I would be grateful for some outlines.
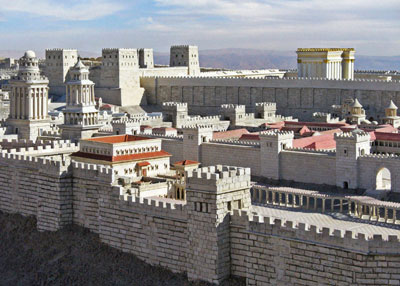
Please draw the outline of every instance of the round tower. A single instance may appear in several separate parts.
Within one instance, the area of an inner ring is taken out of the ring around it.
[[[386,124],[390,124],[395,128],[396,128],[400,127],[400,117],[398,116],[397,115],[397,111],[398,107],[396,106],[392,100],[391,100],[389,104],[385,109],[385,117],[382,121]]]
[[[39,61],[33,51],[26,51],[23,57],[19,58],[19,70],[17,76],[14,76],[10,81],[11,92],[10,101],[10,112],[7,124],[9,128],[8,132],[17,133],[19,139],[27,139],[36,140],[37,137],[41,135],[43,131],[51,129],[48,116],[48,79],[40,73],[39,66]]]
[[[65,139],[71,139],[71,140],[91,137],[100,127],[98,120],[98,111],[95,106],[96,105],[94,91],[94,83],[89,78],[89,70],[79,59],[75,66],[70,69],[70,79],[66,84],[66,108],[64,112],[64,125],[62,125],[62,137]]]

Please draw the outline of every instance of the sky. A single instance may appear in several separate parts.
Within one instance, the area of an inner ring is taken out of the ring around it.
[[[201,50],[225,48],[246,48],[268,50],[294,51],[299,47],[355,47],[358,54],[384,56],[400,55],[400,0],[229,0],[139,0],[135,1],[119,0],[0,0],[0,50],[28,50],[43,51],[47,48],[73,48],[100,54],[103,47],[113,47],[152,48],[156,51],[167,52],[171,45],[182,44],[198,45]]]

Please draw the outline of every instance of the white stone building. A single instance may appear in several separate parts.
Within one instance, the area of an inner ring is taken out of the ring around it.
[[[299,48],[297,51],[298,73],[298,77],[318,78],[337,79],[354,79],[354,49],[350,48]]]
[[[48,79],[39,72],[38,59],[33,51],[27,51],[19,61],[19,68],[18,75],[12,78],[10,81],[11,92],[10,97],[10,113],[6,123],[8,127],[8,133],[17,133],[19,139],[27,139],[34,140],[44,132],[50,129],[50,120],[48,114]]]
[[[66,107],[64,111],[64,125],[62,125],[62,138],[65,139],[76,140],[82,138],[90,138],[95,133],[96,133],[101,126],[99,123],[99,113],[95,106],[96,105],[94,91],[94,83],[89,78],[89,70],[79,59],[74,67],[70,69],[70,79],[66,84]]]

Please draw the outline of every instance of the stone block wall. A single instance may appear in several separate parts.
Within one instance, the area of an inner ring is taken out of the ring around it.
[[[33,215],[37,217],[37,226],[39,230],[56,230],[72,222],[72,195],[71,182],[72,178],[68,169],[70,163],[66,161],[54,161],[22,155],[6,153],[0,154],[0,209],[7,212],[15,213],[19,213],[23,215]]]
[[[397,237],[389,237],[388,241],[383,241],[381,236],[375,235],[373,239],[367,239],[361,234],[354,235],[350,230],[343,234],[338,231],[325,228],[319,230],[314,226],[307,226],[301,223],[297,225],[289,221],[285,223],[277,219],[253,217],[248,217],[241,212],[237,212],[231,218],[232,223],[231,230],[231,250],[232,274],[246,277],[247,285],[384,285],[398,285],[400,277],[397,269],[400,259],[398,248],[399,242]]]
[[[392,99],[396,105],[400,105],[400,86],[397,81],[348,80],[306,79],[267,79],[192,77],[149,77],[141,79],[141,84],[145,89],[148,104],[155,104],[161,106],[162,102],[171,101],[183,101],[188,103],[189,112],[203,115],[218,114],[221,104],[245,104],[248,111],[253,111],[256,102],[277,102],[277,112],[285,116],[292,116],[301,120],[311,120],[313,112],[329,112],[333,104],[340,104],[347,98],[358,98],[366,110],[369,117],[376,119],[384,114],[384,109]]]

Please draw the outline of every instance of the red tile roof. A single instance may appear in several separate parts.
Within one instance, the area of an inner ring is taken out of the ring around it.
[[[71,155],[71,156],[76,157],[86,158],[90,159],[106,161],[111,162],[132,161],[151,159],[166,157],[172,156],[171,154],[165,151],[161,150],[161,151],[143,153],[135,154],[129,154],[125,155],[113,156],[99,154],[95,154],[83,152],[79,151],[72,154]]]
[[[373,132],[375,136],[376,140],[393,141],[400,141],[400,133],[392,133],[376,132],[377,131]]]
[[[136,164],[140,167],[150,166],[149,165],[151,164],[149,162],[145,161],[144,162],[140,162]]]
[[[308,137],[296,139],[293,140],[293,147],[298,148],[319,149],[332,149],[336,148],[336,142],[334,139],[334,134],[323,134],[325,135],[321,135]]]
[[[248,134],[249,132],[247,129],[243,128],[242,129],[238,129],[221,132],[214,132],[213,135],[213,139],[231,139],[236,138],[236,139],[240,138],[243,134]]]
[[[285,126],[305,126],[303,125],[310,127],[310,126],[323,127],[337,128],[340,127],[347,126],[350,124],[344,123],[339,123],[341,122],[335,123],[316,122],[301,122],[289,121],[285,121]]]
[[[188,165],[192,165],[199,164],[201,163],[196,161],[190,160],[182,160],[184,161],[179,161],[173,164],[174,165],[183,165],[181,166]]]
[[[239,140],[260,140],[259,134],[253,133],[249,134],[243,134],[240,138]]]
[[[89,139],[86,139],[84,140],[91,141],[106,143],[110,143],[110,144],[127,142],[143,140],[148,140],[153,138],[144,137],[144,136],[124,135],[114,135],[116,136],[97,137]]]

